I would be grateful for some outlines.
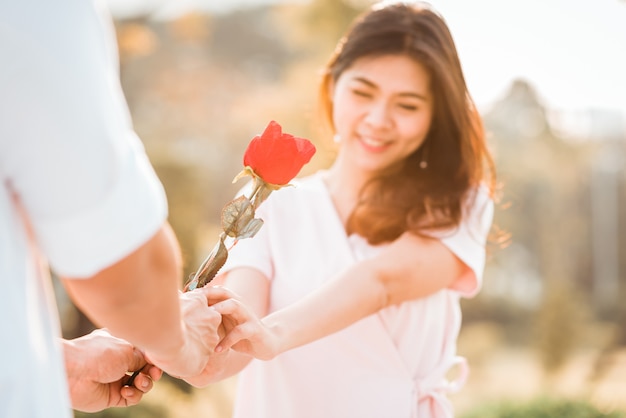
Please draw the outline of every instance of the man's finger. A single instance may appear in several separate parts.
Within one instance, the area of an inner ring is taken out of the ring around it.
[[[133,348],[132,356],[129,360],[128,369],[130,371],[137,371],[141,370],[145,365],[146,367],[147,362],[141,351],[135,348]]]
[[[162,377],[163,373],[163,372],[159,367],[149,364],[145,367],[144,366],[143,372],[150,376],[150,377],[153,382],[158,380]]]
[[[143,395],[141,391],[133,387],[125,386],[121,388],[120,393],[124,401],[125,406],[130,406],[137,405],[140,401]]]
[[[152,388],[153,386],[153,382],[152,380],[149,376],[142,372],[136,378],[134,382],[134,387],[141,391],[141,392],[145,393],[149,392]]]

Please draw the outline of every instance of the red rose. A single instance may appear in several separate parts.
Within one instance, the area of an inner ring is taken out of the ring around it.
[[[304,164],[308,163],[316,151],[314,145],[307,139],[295,137],[286,133],[282,133],[282,128],[277,122],[271,121],[261,135],[253,138],[245,152],[243,161],[245,166],[250,167],[258,177],[267,183],[275,185],[286,185],[298,174]]]
[[[261,136],[257,136],[252,139],[244,155],[244,169],[235,177],[234,182],[243,177],[250,175],[254,178],[254,186],[249,196],[242,195],[228,203],[222,210],[222,231],[217,245],[205,259],[191,279],[185,286],[185,291],[190,291],[204,286],[211,281],[226,262],[228,255],[228,249],[224,244],[225,238],[230,237],[235,239],[235,243],[240,239],[251,238],[259,231],[263,224],[263,220],[255,217],[255,209],[273,192],[288,184],[298,173],[305,164],[310,161],[316,150],[312,143],[306,139],[294,137],[293,135],[282,133],[282,128],[277,122],[271,121]]]

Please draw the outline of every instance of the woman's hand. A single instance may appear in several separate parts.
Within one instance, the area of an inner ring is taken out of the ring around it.
[[[270,360],[280,353],[279,344],[278,327],[268,327],[245,305],[241,302],[237,294],[222,286],[203,287],[210,306],[222,315],[222,325],[225,335],[215,348],[216,354],[230,349],[263,360]]]

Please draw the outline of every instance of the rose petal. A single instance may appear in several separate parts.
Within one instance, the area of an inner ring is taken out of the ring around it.
[[[262,179],[269,184],[285,185],[294,178],[306,163],[310,161],[315,152],[315,147],[307,139],[295,137],[287,133],[282,133],[282,127],[276,122],[271,120],[261,136],[255,136],[251,141],[244,155],[244,166],[248,166]]]

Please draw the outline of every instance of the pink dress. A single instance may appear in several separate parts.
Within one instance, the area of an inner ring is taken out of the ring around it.
[[[234,418],[383,418],[453,418],[452,407],[445,394],[457,389],[463,384],[467,371],[464,359],[456,356],[456,341],[461,323],[460,298],[475,296],[480,286],[485,260],[485,241],[493,217],[493,204],[486,191],[479,189],[474,205],[459,228],[445,235],[441,240],[473,270],[452,287],[428,297],[388,308],[357,322],[341,331],[299,348],[284,353],[270,361],[253,360],[239,375]],[[232,249],[224,272],[239,267],[251,267],[259,270],[272,281],[270,311],[277,310],[297,301],[356,262],[370,257],[381,249],[369,245],[361,236],[347,235],[319,173],[299,181],[296,186],[276,191],[256,212],[266,222],[255,238],[242,240]],[[452,383],[446,379],[446,373],[456,365],[460,366],[461,377]]]

